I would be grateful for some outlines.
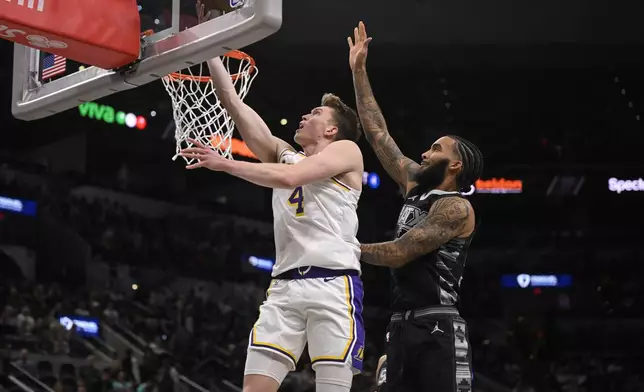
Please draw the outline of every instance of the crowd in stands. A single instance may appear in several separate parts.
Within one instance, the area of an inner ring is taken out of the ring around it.
[[[253,323],[261,290],[254,286],[246,284],[223,285],[216,300],[211,300],[204,293],[192,292],[185,296],[174,293],[170,290],[156,290],[144,295],[123,296],[112,291],[103,292],[82,290],[75,292],[60,289],[58,283],[49,286],[25,284],[21,286],[0,286],[0,302],[6,304],[0,322],[3,332],[1,349],[8,349],[19,353],[14,363],[33,375],[57,392],[62,388],[66,392],[122,390],[129,391],[157,390],[162,391],[173,390],[178,368],[190,374],[191,378],[202,385],[211,385],[224,378],[241,385],[249,325]],[[128,331],[132,331],[149,345],[144,349],[145,355],[141,364],[131,352],[123,353],[121,360],[108,363],[97,361],[96,354],[88,351],[74,331],[65,329],[58,320],[61,315],[71,315],[100,318],[102,323]],[[291,374],[285,383],[285,391],[305,391],[304,386],[314,387],[310,365],[304,360],[298,372]],[[87,359],[84,366],[77,369],[71,364],[55,367],[45,360],[37,363],[28,358],[30,354]],[[132,303],[139,303],[138,311],[133,311]],[[370,385],[373,381],[371,377],[361,381]],[[254,295],[256,299],[252,305],[248,293]],[[173,355],[157,355],[167,351]],[[34,310],[32,318],[29,308]],[[17,313],[14,308],[23,309]]]
[[[208,297],[196,290],[184,296],[167,290],[124,296],[109,291],[102,293],[83,290],[79,293],[68,292],[55,283],[49,286],[25,284],[21,286],[2,286],[0,296],[4,309],[0,324],[3,330],[1,350],[11,349],[14,353],[14,363],[35,376],[57,392],[174,390],[177,369],[185,369],[195,381],[204,386],[212,385],[219,378],[225,377],[236,383],[241,381],[247,338],[246,333],[253,320],[243,314],[252,314],[251,309],[232,309],[234,292],[241,294],[250,287],[232,285],[221,290],[222,295],[229,289],[232,296],[225,301],[209,301]],[[534,324],[518,319],[508,332],[510,337],[507,345],[495,346],[482,336],[472,335],[475,370],[518,392],[543,391],[638,391],[642,386],[643,358],[600,353],[589,351],[555,357],[544,352],[543,336],[532,336]],[[160,357],[147,350],[141,364],[131,352],[110,364],[99,364],[95,355],[89,354],[74,332],[63,329],[56,317],[61,314],[102,317],[104,323],[121,326],[134,332],[153,347],[171,352],[173,357]],[[311,367],[304,357],[297,372],[291,373],[284,385],[284,391],[314,391]],[[82,366],[67,365],[52,366],[45,361],[35,362],[29,358],[31,354],[52,355],[57,357],[88,358]],[[373,368],[370,362],[366,376],[356,378],[355,391],[369,391],[373,382]],[[132,303],[140,303],[139,312],[132,312]],[[213,317],[202,317],[212,312]]]
[[[241,274],[239,268],[242,252],[272,255],[272,237],[220,217],[187,218],[180,216],[148,218],[110,200],[90,200],[72,196],[57,187],[47,186],[30,188],[11,180],[2,184],[3,194],[38,200],[46,213],[73,228],[92,247],[92,258],[106,262],[153,266],[162,270],[178,272],[216,282],[216,291],[197,288],[179,293],[166,286],[147,287],[131,292],[81,290],[73,292],[58,284],[3,286],[0,299],[3,311],[0,320],[3,329],[2,348],[12,350],[19,366],[37,376],[56,391],[167,390],[173,387],[179,370],[201,385],[209,386],[226,379],[240,386],[249,330],[264,295],[266,276]],[[568,252],[558,252],[556,246],[544,246],[541,254],[526,254],[513,250],[502,252],[494,249],[473,253],[464,284],[463,311],[471,326],[475,371],[519,392],[540,391],[644,391],[641,356],[611,352],[609,356],[592,353],[592,346],[572,352],[551,353],[557,332],[527,318],[517,317],[516,309],[508,309],[498,285],[500,271],[517,272],[512,267],[520,257],[524,271],[573,273],[581,281],[569,292],[561,293],[550,307],[555,318],[602,318],[627,319],[641,316],[644,299],[637,277],[642,267],[632,261],[641,259],[642,251],[636,248],[591,252],[578,245],[590,243],[578,237],[561,241],[560,236],[551,235],[550,245],[560,241],[568,244]],[[28,359],[32,353],[87,358],[90,353],[79,337],[61,327],[57,319],[60,314],[99,316],[104,322],[131,331],[152,347],[172,353],[172,360],[163,360],[148,350],[141,364],[129,354],[109,366],[97,366],[95,358],[70,373],[61,369],[54,375]],[[382,353],[387,311],[373,306],[374,316],[366,351],[366,375],[356,378],[355,392],[371,390],[374,379],[373,373],[378,356]],[[314,390],[312,371],[304,357],[298,369],[288,377],[283,390],[298,391]],[[478,318],[518,320],[507,324],[506,343],[491,342],[487,335],[478,331]]]
[[[97,357],[97,352],[87,345],[74,329],[65,328],[58,319],[62,316],[102,317],[112,323],[116,314],[113,301],[119,300],[120,296],[107,292],[102,293],[84,290],[69,290],[61,284],[35,285],[24,282],[20,285],[6,284],[0,285],[0,301],[4,306],[0,321],[2,336],[0,350],[10,352],[13,365],[30,374],[55,392],[158,391],[174,391],[174,382],[170,363],[160,363],[155,356],[146,356],[140,364],[131,353],[124,353],[120,359],[115,355],[111,358]],[[15,374],[22,375],[22,371]]]

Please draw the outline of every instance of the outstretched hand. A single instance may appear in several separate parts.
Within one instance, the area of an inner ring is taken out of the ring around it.
[[[229,169],[231,164],[231,161],[225,158],[215,151],[202,144],[202,143],[194,139],[187,139],[194,146],[181,150],[180,155],[185,158],[197,160],[199,162],[186,166],[186,169],[195,169],[203,167],[215,171],[225,171]]]
[[[354,40],[350,37],[347,38],[350,50],[349,61],[352,71],[356,71],[365,68],[369,44],[372,40],[372,38],[367,36],[366,29],[364,23],[360,21],[358,27],[354,28]]]
[[[197,17],[199,25],[200,24],[208,21],[213,18],[212,17],[212,12],[210,9],[206,14],[205,9],[205,5],[200,1],[202,0],[197,0],[196,7]]]

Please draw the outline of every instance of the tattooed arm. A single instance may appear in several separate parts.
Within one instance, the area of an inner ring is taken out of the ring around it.
[[[373,94],[367,74],[365,69],[354,71],[353,76],[358,113],[366,138],[374,150],[379,160],[391,178],[407,191],[407,184],[412,181],[413,177],[420,167],[417,163],[403,155],[400,149],[390,135],[383,115],[379,107]]]
[[[432,206],[428,215],[401,237],[393,241],[375,244],[361,244],[362,255],[360,259],[368,264],[398,268],[419,257],[435,250],[453,238],[468,235],[474,230],[475,219],[471,204],[465,199],[458,197],[445,197],[435,202]]]
[[[364,23],[360,22],[359,26],[354,31],[354,40],[348,38],[350,50],[349,60],[352,71],[359,117],[366,137],[386,171],[403,189],[408,190],[408,183],[412,181],[414,174],[421,168],[416,162],[404,156],[390,135],[383,115],[375,99],[366,71],[366,61],[370,39],[367,35]]]

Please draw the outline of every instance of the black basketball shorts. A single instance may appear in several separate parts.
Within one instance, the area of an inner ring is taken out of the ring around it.
[[[402,313],[395,313],[387,330],[386,361],[379,372],[377,382],[379,392],[472,392],[471,354],[466,323],[459,315],[455,308],[424,308]]]

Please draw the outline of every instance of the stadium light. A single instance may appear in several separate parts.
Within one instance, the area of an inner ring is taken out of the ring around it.
[[[372,189],[376,189],[379,187],[380,183],[380,178],[378,174],[374,172],[366,172],[366,170],[363,174],[362,183]]]

